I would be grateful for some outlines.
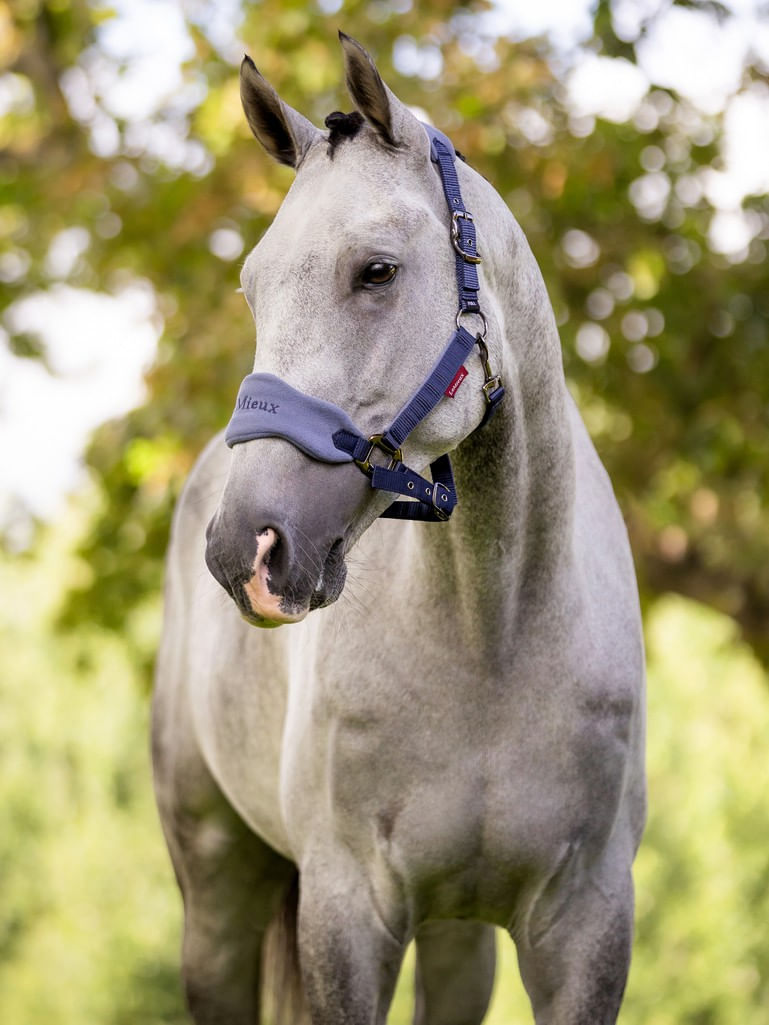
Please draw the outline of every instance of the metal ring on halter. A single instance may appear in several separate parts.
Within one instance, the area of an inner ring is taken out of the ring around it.
[[[460,320],[463,315],[472,315],[480,317],[483,325],[482,332],[478,336],[481,340],[486,338],[488,327],[485,315],[480,310],[474,311],[460,308],[457,313],[456,318],[456,325],[458,329],[460,326]]]

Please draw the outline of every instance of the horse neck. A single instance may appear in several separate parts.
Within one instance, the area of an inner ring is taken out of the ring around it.
[[[508,282],[506,301],[499,310],[506,334],[502,363],[506,395],[493,421],[473,434],[452,455],[460,502],[449,525],[424,531],[421,541],[431,583],[459,596],[459,628],[470,632],[473,639],[498,644],[524,618],[541,616],[556,600],[569,573],[575,488],[574,450],[571,427],[570,400],[563,376],[560,343],[551,308],[537,266],[529,252],[530,264],[526,263],[517,282]]]

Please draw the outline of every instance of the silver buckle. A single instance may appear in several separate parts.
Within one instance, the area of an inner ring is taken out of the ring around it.
[[[455,210],[452,214],[451,233],[451,238],[452,244],[456,252],[467,262],[473,264],[480,264],[482,261],[479,255],[466,252],[460,245],[461,237],[458,222],[460,218],[473,223],[473,218],[471,214],[466,211]]]

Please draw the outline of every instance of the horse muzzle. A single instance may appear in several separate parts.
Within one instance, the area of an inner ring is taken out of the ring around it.
[[[234,539],[230,530],[222,531],[221,521],[215,516],[207,530],[206,562],[211,573],[233,600],[244,618],[253,625],[272,627],[301,621],[311,610],[329,605],[339,597],[345,584],[344,542],[341,537],[322,547],[300,531],[270,526],[250,531],[250,536]]]
[[[231,597],[245,620],[254,625],[269,627],[301,621],[310,611],[332,604],[342,592],[346,577],[345,555],[352,526],[371,495],[353,466],[330,466],[313,461],[283,441],[266,439],[239,448],[218,508],[206,529],[206,562],[212,575]]]

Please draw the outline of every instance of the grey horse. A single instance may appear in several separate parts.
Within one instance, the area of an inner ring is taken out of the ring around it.
[[[165,623],[153,706],[153,750],[158,806],[184,903],[183,974],[190,1011],[197,1025],[253,1025],[261,1020],[267,964],[298,962],[274,1000],[290,1019],[322,1025],[384,1024],[406,946],[416,941],[415,1018],[416,1025],[475,1025],[486,1013],[495,974],[495,926],[511,934],[537,1025],[608,1025],[616,1020],[627,976],[633,932],[632,864],[644,823],[644,658],[637,592],[626,532],[611,486],[566,388],[557,329],[540,272],[519,227],[493,187],[460,160],[455,173],[477,230],[479,293],[485,324],[473,312],[461,319],[484,337],[487,354],[467,356],[463,380],[410,433],[401,458],[420,471],[451,451],[459,502],[448,523],[381,519],[393,496],[374,488],[359,464],[317,459],[285,436],[263,436],[228,447],[217,436],[198,460],[176,512],[168,561]],[[255,370],[345,413],[366,435],[381,431],[429,374],[457,320],[457,288],[446,201],[425,128],[383,83],[372,59],[355,41],[341,34],[348,88],[357,109],[321,131],[281,101],[247,57],[241,67],[241,92],[250,129],[269,154],[299,172],[272,224],[244,264],[241,284],[258,329]],[[489,364],[507,388],[494,419],[482,427]],[[264,936],[283,924],[273,959],[264,956]],[[386,463],[390,453],[371,448],[371,462]]]

